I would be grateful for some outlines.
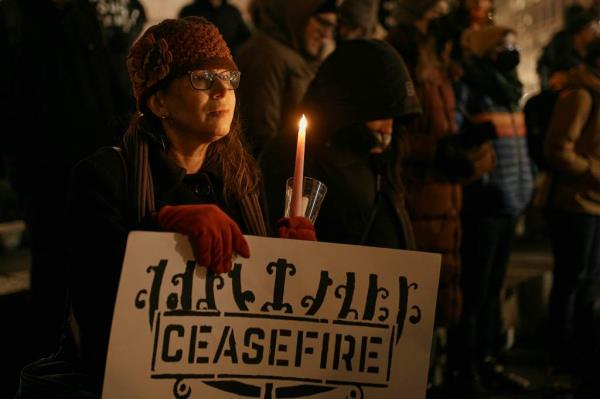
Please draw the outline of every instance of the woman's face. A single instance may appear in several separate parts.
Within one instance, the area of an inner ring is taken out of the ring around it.
[[[164,108],[163,113],[156,115],[162,118],[165,130],[171,130],[178,134],[191,136],[195,139],[205,143],[215,142],[229,133],[233,117],[236,102],[235,89],[237,84],[231,72],[223,69],[217,69],[208,71],[196,70],[174,80],[165,90],[160,93],[160,102]]]
[[[488,16],[492,11],[494,3],[493,0],[466,0],[465,5],[469,12],[472,22],[476,23],[480,23],[486,20]]]

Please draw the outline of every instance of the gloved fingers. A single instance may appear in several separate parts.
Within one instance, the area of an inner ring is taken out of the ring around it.
[[[159,211],[156,215],[156,220],[158,224],[166,230],[172,230],[172,219],[174,215],[173,206],[165,205]]]
[[[277,221],[278,229],[278,236],[281,238],[285,238],[306,240],[315,241],[317,240],[315,230],[313,225],[309,219],[305,217],[292,217],[288,218],[283,218]]]
[[[314,229],[312,222],[307,218],[305,217],[291,217],[290,220],[290,227],[294,228],[309,229],[311,230]]]
[[[250,250],[248,245],[242,233],[236,223],[232,223],[231,227],[232,235],[233,251],[234,251],[241,256],[245,258],[250,258]]]
[[[313,241],[317,241],[315,230],[311,228],[298,228],[297,230],[296,228],[295,238],[303,240]]]
[[[291,229],[285,226],[281,226],[279,227],[278,228],[278,235],[276,235],[280,238],[290,238],[290,233]]]
[[[277,220],[276,225],[279,228],[287,228],[291,227],[290,224],[290,218],[281,218]]]
[[[190,234],[191,232],[189,228],[182,228],[182,220],[184,221],[189,218],[189,206],[182,206],[184,205],[174,206],[166,205],[161,208],[156,217],[157,222],[161,227],[167,231],[171,231],[183,234]],[[185,222],[183,225],[185,226]]]
[[[232,241],[232,230],[229,225],[227,228],[223,230],[222,238],[223,268],[223,273],[228,273],[232,268],[232,256],[233,252]]]
[[[223,242],[221,234],[215,234],[213,237],[211,249],[212,253],[211,254],[211,264],[209,268],[218,274],[223,273],[224,269],[223,260]]]
[[[211,252],[212,248],[212,238],[209,234],[205,234],[201,236],[194,237],[194,251],[196,259],[199,265],[205,267],[210,268],[212,260]]]

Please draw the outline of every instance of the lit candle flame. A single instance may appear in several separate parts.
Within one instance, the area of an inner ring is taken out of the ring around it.
[[[305,130],[307,126],[307,120],[304,114],[303,114],[301,119],[300,120],[299,125],[300,129]]]

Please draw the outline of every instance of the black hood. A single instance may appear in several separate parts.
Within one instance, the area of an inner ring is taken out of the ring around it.
[[[338,130],[356,124],[381,119],[409,117],[422,113],[411,78],[401,57],[392,46],[381,40],[361,40],[342,41],[334,52],[324,61],[310,85],[302,103],[302,110],[306,113],[311,125],[319,131],[333,133]]]

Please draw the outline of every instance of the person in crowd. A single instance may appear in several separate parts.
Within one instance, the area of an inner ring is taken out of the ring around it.
[[[126,66],[126,59],[131,46],[141,33],[147,20],[145,10],[139,0],[93,0],[102,27],[104,39],[106,43],[112,66],[118,80],[119,86],[119,96],[128,100],[127,103],[128,108],[132,113],[135,109],[135,101],[131,93],[129,83]],[[124,115],[127,119],[119,124],[126,128],[129,115]]]
[[[264,11],[264,6],[271,0],[249,0],[247,7],[247,11],[249,14],[254,28],[259,29],[261,25],[261,19],[265,19],[261,16]]]
[[[181,19],[164,21],[148,29],[131,49],[127,64],[139,112],[133,119],[125,136],[123,150],[107,147],[79,163],[74,170],[68,212],[68,227],[74,233],[70,242],[71,262],[71,297],[74,317],[80,332],[79,349],[84,370],[100,390],[113,310],[128,233],[132,230],[152,230],[177,232],[189,236],[197,262],[216,273],[230,272],[234,253],[247,258],[251,254],[242,233],[265,236],[268,230],[264,220],[259,195],[259,171],[253,159],[243,146],[235,92],[241,77],[229,49],[216,27],[200,16]],[[291,218],[280,225],[280,233],[286,237],[314,239],[314,231],[307,219]]]
[[[568,70],[580,65],[584,62],[585,50],[588,44],[597,37],[599,32],[598,19],[595,13],[578,4],[574,4],[567,7],[564,14],[564,29],[556,33],[551,39],[547,46],[543,50],[537,65],[537,70],[540,80],[540,84],[542,89],[560,90],[566,81]]]
[[[414,250],[414,237],[404,202],[404,191],[400,176],[401,148],[400,125],[421,112],[410,76],[400,56],[388,43],[378,40],[357,39],[341,41],[337,48],[324,62],[309,87],[300,107],[309,121],[304,174],[323,182],[328,188],[315,226],[320,241]],[[271,220],[277,220],[284,212],[284,196],[286,180],[293,173],[295,134],[282,134],[268,145],[261,161]],[[369,79],[357,79],[359,75]]]
[[[444,329],[455,327],[459,321],[462,304],[460,281],[460,243],[461,233],[460,218],[462,191],[460,183],[476,179],[494,168],[495,155],[490,143],[461,144],[459,140],[468,134],[457,136],[456,103],[451,79],[448,75],[445,63],[438,54],[435,38],[428,34],[429,23],[444,9],[439,0],[428,1],[404,0],[398,4],[396,16],[399,24],[389,32],[387,39],[402,56],[408,66],[423,111],[422,115],[407,126],[405,143],[407,147],[404,174],[407,206],[414,231],[418,250],[443,254],[438,295],[436,325],[441,335]],[[431,368],[437,368],[447,349],[442,346],[434,346]]]
[[[522,94],[522,86],[517,75],[516,68],[519,62],[519,54],[514,31],[507,27],[490,25],[476,30],[467,31],[470,57],[463,62],[464,76],[457,93],[459,113],[463,116],[462,121],[469,120],[475,123],[489,122],[493,125],[495,137],[492,142],[496,155],[496,167],[491,172],[472,182],[463,186],[463,208],[461,214],[463,236],[461,252],[463,267],[462,279],[463,307],[458,337],[460,350],[455,356],[462,380],[466,382],[469,393],[481,392],[480,375],[494,377],[494,372],[498,369],[498,339],[500,328],[500,296],[510,252],[511,241],[514,236],[517,218],[529,203],[533,188],[531,164],[527,151],[524,117],[519,105]],[[488,134],[482,129],[481,135]]]
[[[380,29],[378,20],[379,0],[344,0],[339,8],[338,17],[338,21],[337,38],[341,40],[348,40],[361,38],[366,39],[376,37]]]
[[[302,1],[270,0],[261,4],[261,20],[258,32],[239,49],[236,59],[241,71],[246,78],[242,81],[239,91],[242,115],[247,136],[255,155],[258,156],[267,142],[278,134],[281,129],[295,123],[290,117],[294,109],[302,98],[321,61],[328,42],[332,40],[337,18],[337,9],[335,0],[312,0]]]
[[[462,63],[464,47],[461,44],[464,32],[468,30],[475,30],[493,23],[494,0],[459,0],[457,6],[447,14],[432,22],[430,27],[430,31],[437,39],[439,44],[446,44],[449,38],[451,44],[451,59],[458,64]]]
[[[179,13],[179,18],[190,16],[202,16],[217,26],[227,44],[231,48],[234,53],[245,41],[249,39],[251,34],[249,29],[242,17],[240,11],[226,0],[194,0],[194,2],[183,7]]]
[[[600,113],[600,38],[591,41],[586,50],[585,63],[574,69],[569,73],[565,88],[559,95],[544,143],[544,150],[550,170],[552,180],[546,203],[551,242],[554,256],[553,282],[549,306],[553,376],[574,388],[574,384],[582,381],[591,384],[597,376],[593,371],[598,349],[595,340],[594,305],[598,298],[597,289],[600,285],[600,144],[600,126],[598,117]]]
[[[72,0],[14,1],[16,7],[8,15],[12,27],[14,59],[9,55],[11,71],[2,77],[7,81],[6,97],[3,101],[2,114],[9,129],[1,129],[2,147],[9,161],[8,175],[23,204],[31,251],[31,289],[33,317],[44,334],[38,335],[29,348],[36,356],[46,355],[57,349],[64,312],[66,291],[65,246],[72,234],[64,227],[65,209],[70,171],[74,164],[100,147],[118,142],[119,136],[113,122],[127,112],[126,102],[120,92],[95,9],[89,2]]]

